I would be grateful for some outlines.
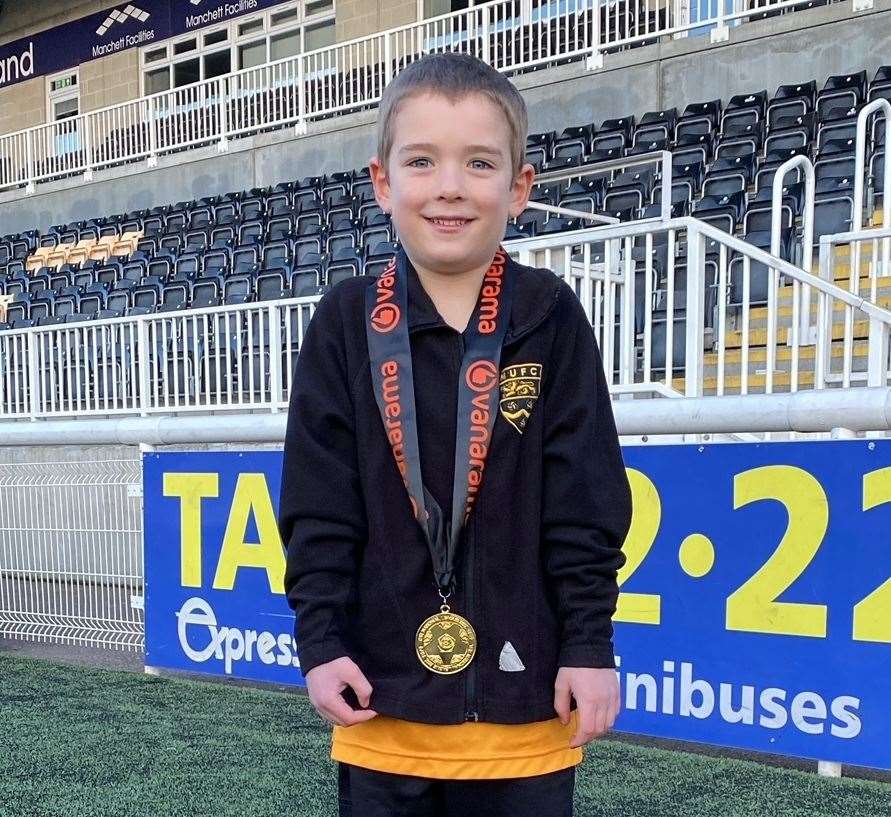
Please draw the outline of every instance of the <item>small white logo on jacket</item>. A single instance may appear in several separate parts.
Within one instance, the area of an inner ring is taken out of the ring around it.
[[[504,671],[512,672],[525,670],[525,667],[512,644],[506,640],[499,657],[499,668]]]

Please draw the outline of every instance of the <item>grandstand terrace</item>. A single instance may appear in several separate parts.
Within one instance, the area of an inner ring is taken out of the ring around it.
[[[345,277],[379,274],[395,250],[393,225],[376,204],[366,166],[121,213],[93,214],[93,218],[8,235],[0,239],[0,288],[6,320],[1,325],[7,371],[0,401],[8,414],[31,415],[35,390],[41,413],[134,409],[140,404],[139,381],[126,375],[142,365],[157,373],[150,387],[164,408],[283,403],[303,328],[319,295]],[[657,228],[660,221],[691,217],[769,253],[776,240],[780,259],[819,273],[812,260],[821,238],[849,231],[853,227],[858,116],[866,104],[891,97],[891,66],[880,66],[870,77],[865,70],[737,94],[727,99],[691,101],[682,107],[640,112],[528,135],[526,156],[538,173],[529,209],[508,225],[505,242],[556,238],[578,289],[612,266],[634,282],[630,371],[622,373],[619,354],[612,355],[614,379],[631,385],[660,381],[664,387],[684,393],[688,249],[683,231]],[[705,367],[699,394],[763,391],[771,268],[712,238],[703,255],[702,349]],[[882,118],[867,119],[861,204],[875,226],[881,226],[885,137]],[[847,337],[832,338],[827,387],[866,380],[866,320],[860,320],[847,332],[853,345],[842,363],[851,370],[834,379],[831,362]],[[814,345],[804,343],[793,381],[790,349],[780,349],[776,391],[814,386]],[[654,222],[655,232],[618,241],[574,243],[573,232],[590,230],[596,219],[620,223]],[[606,289],[589,294],[607,352],[621,348],[622,297],[613,292],[614,316],[603,315]],[[872,290],[872,303],[888,305],[888,283],[860,253],[861,279],[853,291]],[[782,178],[778,234],[773,233],[773,182],[778,169],[797,157],[813,163],[812,191],[799,164]],[[793,278],[779,275],[777,329],[791,328]],[[167,314],[147,321],[148,332],[158,340],[144,353],[137,353],[137,322],[129,319]],[[848,285],[850,264],[839,262],[833,279]],[[844,304],[837,305],[832,326],[845,324]],[[87,322],[94,325],[70,331],[59,328]],[[281,301],[267,310],[251,305]],[[613,344],[602,334],[611,327]]]

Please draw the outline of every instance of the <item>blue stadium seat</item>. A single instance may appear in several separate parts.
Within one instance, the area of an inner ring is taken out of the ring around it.
[[[224,304],[238,304],[247,303],[254,300],[254,276],[247,274],[235,274],[226,277],[224,281],[223,300]]]
[[[840,106],[855,107],[864,101],[867,82],[867,71],[862,71],[850,74],[832,76],[828,78],[817,96],[816,103],[816,108],[818,115],[831,108]]]
[[[766,89],[755,93],[733,95],[723,110],[720,123],[720,132],[723,134],[727,132],[727,127],[732,125],[736,127],[749,123],[758,123],[764,119],[767,94]]]
[[[165,284],[161,292],[161,298],[159,303],[156,308],[158,313],[164,312],[179,311],[185,309],[189,304],[189,299],[191,288],[191,283],[186,280],[176,280],[169,283]]]
[[[645,112],[640,119],[635,128],[631,145],[635,145],[661,139],[668,141],[674,138],[677,125],[677,112],[675,108],[665,110]]]
[[[792,116],[796,117],[809,115],[814,109],[816,97],[816,80],[804,83],[781,85],[767,104],[766,115],[769,127],[773,127],[779,118]]]
[[[265,301],[291,297],[290,278],[290,272],[288,267],[283,265],[276,267],[264,268],[256,279],[256,301]]]
[[[204,275],[192,284],[190,300],[193,308],[200,308],[218,306],[220,303],[221,294],[223,289],[223,277],[216,273]]]

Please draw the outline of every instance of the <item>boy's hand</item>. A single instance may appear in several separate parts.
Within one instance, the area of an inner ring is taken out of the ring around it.
[[[603,668],[560,667],[556,676],[554,708],[563,726],[570,722],[570,694],[574,697],[577,703],[578,717],[578,730],[571,740],[570,748],[579,747],[604,734],[612,727],[618,714],[620,706],[619,683],[614,669]]]
[[[344,656],[313,668],[306,676],[307,688],[311,703],[322,718],[328,722],[341,726],[349,726],[369,720],[377,715],[376,711],[368,709],[354,710],[339,693],[349,685],[353,690],[360,704],[365,708],[369,704],[372,687],[356,663],[349,656]]]

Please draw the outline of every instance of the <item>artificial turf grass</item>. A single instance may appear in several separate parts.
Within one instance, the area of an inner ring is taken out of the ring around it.
[[[112,816],[193,817],[200,815],[251,817],[336,817],[336,767],[329,757],[329,732],[304,695],[82,667],[0,655],[0,817]],[[589,745],[577,773],[575,817],[773,817],[779,813],[787,817],[891,817],[891,784],[849,779],[827,780],[811,774],[739,760],[716,758],[601,739]]]

